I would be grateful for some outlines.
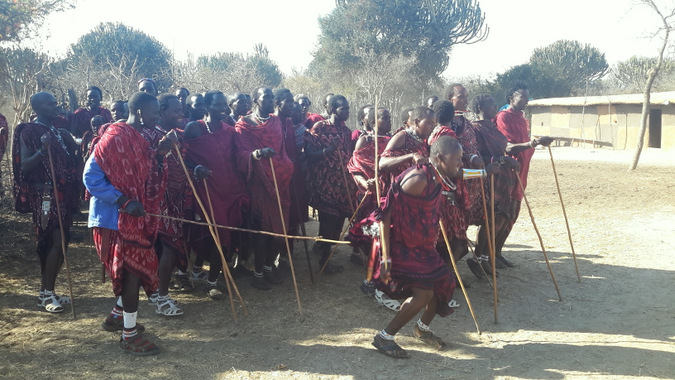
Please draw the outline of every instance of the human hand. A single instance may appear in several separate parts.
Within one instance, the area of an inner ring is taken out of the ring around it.
[[[146,213],[143,206],[141,202],[137,201],[129,201],[123,211],[126,213],[132,216],[139,217],[144,216],[147,214]]]
[[[472,167],[477,169],[481,169],[485,168],[485,165],[482,159],[476,155],[473,155],[471,159],[471,163]]]
[[[52,141],[52,137],[49,133],[45,133],[40,137],[41,145],[42,143],[42,148],[43,150],[47,150]]]
[[[535,139],[537,145],[548,146],[556,139],[553,137],[548,136],[544,136],[537,139]]]
[[[197,180],[203,180],[211,176],[212,175],[212,171],[207,168],[206,167],[201,165],[197,165],[193,171],[193,173]]]
[[[376,191],[376,180],[374,179],[368,179],[366,182],[366,186],[367,190],[371,192],[371,193]]]
[[[500,164],[495,162],[488,164],[485,168],[486,174],[488,175],[492,175],[498,173],[500,169]]]
[[[504,159],[504,164],[510,168],[511,169],[518,172],[520,168],[519,162],[515,159],[509,156],[505,156]]]
[[[420,164],[425,164],[429,162],[429,161],[428,157],[423,156],[417,153],[412,153],[411,159],[412,157],[413,164],[417,165]]]
[[[264,158],[271,158],[273,157],[278,153],[272,148],[267,147],[268,148],[259,149],[258,151],[259,153],[259,157]]]

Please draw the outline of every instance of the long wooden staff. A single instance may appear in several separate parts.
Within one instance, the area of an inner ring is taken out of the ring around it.
[[[234,300],[232,295],[232,291],[230,285],[230,281],[234,282],[229,271],[229,267],[227,262],[224,256],[224,253],[220,239],[219,232],[215,227],[209,227],[213,237],[214,235],[214,241],[218,250],[220,254],[221,263],[223,267],[223,273],[225,274],[226,280],[225,282],[231,307],[233,314],[234,321],[237,322],[237,319],[235,311]],[[210,220],[215,222],[215,215],[206,179],[202,179],[205,190],[210,211]]]
[[[293,263],[292,254],[289,243],[288,236],[285,236],[284,238],[287,250],[295,292],[298,306],[299,314],[303,317],[303,312],[300,299]],[[270,157],[269,160],[277,197],[279,210],[282,226],[284,233],[286,233],[286,226],[283,211],[280,195],[279,189],[272,157]]]
[[[196,200],[204,216],[209,224],[212,224],[208,213],[197,192],[194,184],[177,145],[174,145],[174,151],[179,161]],[[233,288],[238,296],[239,300],[242,305],[245,315],[249,316],[244,302],[239,293],[236,283],[232,282]],[[219,244],[219,240],[211,227],[209,230],[214,241],[215,242],[221,256],[225,257]],[[226,273],[225,278],[226,282],[230,281],[231,275],[229,277],[229,267],[225,264],[223,267],[223,272]],[[234,308],[231,308],[234,316],[236,322],[236,312]],[[228,295],[232,298],[232,294]]]
[[[59,194],[53,161],[51,147],[49,144],[48,149],[49,163],[53,187],[54,199],[56,204],[58,220],[61,237],[61,246],[64,259],[64,264],[66,269],[67,279],[69,290],[71,309],[72,318],[76,320],[76,316],[74,308],[74,299],[72,289],[72,284],[68,261],[67,258],[67,251],[65,233],[63,224],[63,220],[60,207]]]
[[[283,237],[287,237],[290,239],[319,241],[334,244],[348,245],[351,242],[325,239],[320,236],[316,237],[310,236],[302,236],[279,234],[266,231],[253,230],[249,229],[227,226],[211,223],[197,222],[197,221],[156,214],[146,212],[146,215],[156,217],[161,219],[174,220],[186,223],[211,227],[228,230],[245,232],[283,238]]]
[[[550,145],[549,144],[548,148],[557,189],[565,221],[569,239],[576,272],[578,278],[578,282],[581,282],[580,274],[578,266],[572,238],[571,231],[569,226],[568,219],[561,192],[559,185],[558,177],[552,153]]]
[[[340,165],[343,177],[343,181],[347,195],[350,207],[354,212],[354,203],[353,203],[351,194],[348,182],[347,181],[347,177],[344,164],[343,161],[342,154],[341,150],[337,150]]]
[[[357,215],[359,210],[363,204],[366,198],[370,193],[366,192],[364,196],[348,221],[348,222],[344,227],[340,235],[339,239],[341,242],[348,229],[351,224]],[[332,256],[337,249],[338,245],[334,245],[331,250],[328,256],[319,272],[317,277],[321,276],[329,261]]]
[[[303,215],[299,202],[298,192],[297,191],[296,184],[291,177],[291,186],[295,194],[296,202],[296,210],[301,219],[300,224],[301,232],[303,236],[307,236],[306,228],[303,219],[302,215]],[[312,285],[315,285],[315,281],[312,268],[308,244],[307,240],[303,239],[303,243],[307,261],[308,265],[309,272]],[[305,210],[304,215],[307,216],[307,210]]]
[[[523,185],[519,175],[517,173],[516,177],[520,188],[523,194],[523,199],[526,203],[532,224],[537,235],[539,240],[542,251],[544,255],[545,259],[547,265],[560,301],[562,301],[562,297],[555,277],[550,264],[547,253],[545,249],[543,241],[539,231],[536,225],[534,217],[531,208],[527,199]]]
[[[379,99],[380,98],[376,97],[375,104],[375,121],[374,132],[375,162],[374,166],[375,172],[376,199],[378,208],[380,207],[381,198],[379,179],[379,133],[378,112],[377,108]],[[378,223],[379,231],[381,256],[385,271],[388,269],[388,256],[387,245],[384,236],[384,223],[380,220]],[[374,268],[369,267],[367,270],[367,279],[369,282],[372,278],[372,275]]]
[[[466,291],[465,287],[458,270],[456,264],[446,231],[442,220],[439,219],[439,226],[446,244],[452,265],[465,298],[475,324],[476,329],[478,334],[481,335],[481,331],[469,297]]]
[[[494,173],[490,176],[491,194],[491,229],[492,247],[491,262],[493,282],[495,285],[497,280],[496,273],[496,236],[495,219],[496,219],[495,208]],[[498,301],[498,297],[496,292],[495,295],[496,297],[494,301],[496,305]],[[498,319],[495,317],[495,323],[498,323]]]
[[[484,187],[484,181],[482,177],[480,177],[480,187],[482,199],[484,215],[484,225],[486,232],[486,237],[488,244],[489,253],[491,262],[493,261],[492,258],[496,256],[495,249],[493,243],[490,225],[490,220],[488,216],[486,197]],[[493,307],[494,311],[494,323],[497,324],[498,322],[498,289],[496,279],[496,270],[494,264],[492,266],[493,283],[492,281],[494,303]],[[481,266],[479,260],[479,266]]]

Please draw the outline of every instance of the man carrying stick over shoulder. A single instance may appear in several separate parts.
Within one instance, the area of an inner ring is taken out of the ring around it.
[[[141,134],[142,128],[155,128],[159,118],[160,105],[155,96],[140,92],[132,95],[129,101],[129,120],[110,125],[94,149],[84,174],[84,182],[92,196],[92,208],[90,212],[90,225],[95,227],[93,231],[95,245],[107,272],[111,278],[115,295],[121,296],[122,304],[117,304],[104,324],[115,327],[120,325],[120,314],[123,330],[120,345],[123,350],[138,355],[150,355],[159,353],[159,347],[140,336],[141,326],[136,324],[139,295],[139,286],[143,287],[149,297],[158,286],[158,258],[153,249],[158,229],[158,219],[145,213],[158,214],[165,187],[165,182],[160,163],[172,145],[168,139],[162,140],[156,150],[152,149],[149,142]],[[104,179],[97,182],[92,180],[97,169],[104,173]]]
[[[384,329],[375,336],[372,344],[385,355],[396,358],[407,358],[407,352],[394,342],[395,334],[420,311],[424,309],[422,316],[417,322],[413,329],[414,336],[431,346],[440,350],[445,348],[446,344],[429,330],[429,325],[436,315],[447,316],[453,311],[448,305],[456,285],[455,278],[435,248],[439,230],[440,204],[443,190],[449,187],[448,183],[461,174],[462,156],[462,149],[457,140],[449,136],[442,136],[432,144],[429,163],[416,165],[410,168],[396,178],[387,195],[378,219],[382,220],[384,228],[382,235],[388,249],[388,261],[383,260],[379,272],[375,276],[376,286],[393,299],[402,299],[411,298],[404,302],[394,318]]]

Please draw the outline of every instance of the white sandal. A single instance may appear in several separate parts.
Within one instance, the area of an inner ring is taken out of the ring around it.
[[[391,298],[381,291],[376,289],[375,291],[375,295],[374,296],[378,303],[379,304],[384,306],[394,311],[399,311],[401,306],[400,302]]]
[[[451,308],[459,308],[460,306],[460,305],[456,300],[452,299],[451,300],[448,304],[448,307]]]
[[[155,310],[157,314],[173,317],[171,316],[179,316],[185,313],[177,306],[177,302],[170,298],[164,300],[160,300],[156,303],[157,309]]]
[[[64,311],[63,307],[59,301],[59,297],[54,294],[39,295],[39,301],[38,306],[46,308],[44,309],[51,313],[60,313]]]

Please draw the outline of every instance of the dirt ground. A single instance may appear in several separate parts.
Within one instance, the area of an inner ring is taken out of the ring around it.
[[[654,150],[645,151],[638,172],[626,172],[629,152],[562,147],[553,149],[574,242],[582,282],[577,279],[547,150],[536,151],[527,194],[564,300],[559,301],[525,206],[504,251],[518,267],[499,271],[498,325],[494,321],[491,286],[475,278],[462,259],[458,272],[472,286],[468,291],[483,334],[477,334],[463,295],[458,290],[454,296],[462,305],[452,316],[436,319],[430,327],[451,345],[444,353],[431,350],[412,338],[410,323],[396,338],[412,358],[398,361],[381,355],[369,345],[376,331],[383,328],[394,315],[358,290],[364,270],[349,262],[350,248],[340,248],[337,260],[347,269],[342,274],[323,277],[312,287],[302,245],[296,244],[295,258],[304,317],[300,317],[290,277],[268,293],[252,289],[247,278],[237,282],[251,315],[244,317],[239,306],[239,322],[234,324],[228,302],[212,302],[201,287],[188,294],[173,294],[186,312],[181,318],[160,317],[144,301],[139,308],[139,320],[164,351],[159,356],[139,358],[122,352],[118,346],[119,334],[101,331],[100,324],[113,303],[110,281],[101,284],[101,267],[83,222],[73,228],[73,241],[68,253],[73,281],[77,319],[73,321],[68,308],[62,315],[51,315],[36,306],[40,274],[28,217],[10,212],[10,200],[3,199],[0,225],[0,377],[30,379],[85,378],[127,379],[136,378],[169,379],[281,379],[445,379],[674,378],[675,370],[675,292],[667,290],[675,284],[675,165],[674,155]],[[57,281],[57,292],[67,294],[66,275],[63,270]],[[317,221],[309,222],[310,233],[317,231]]]

